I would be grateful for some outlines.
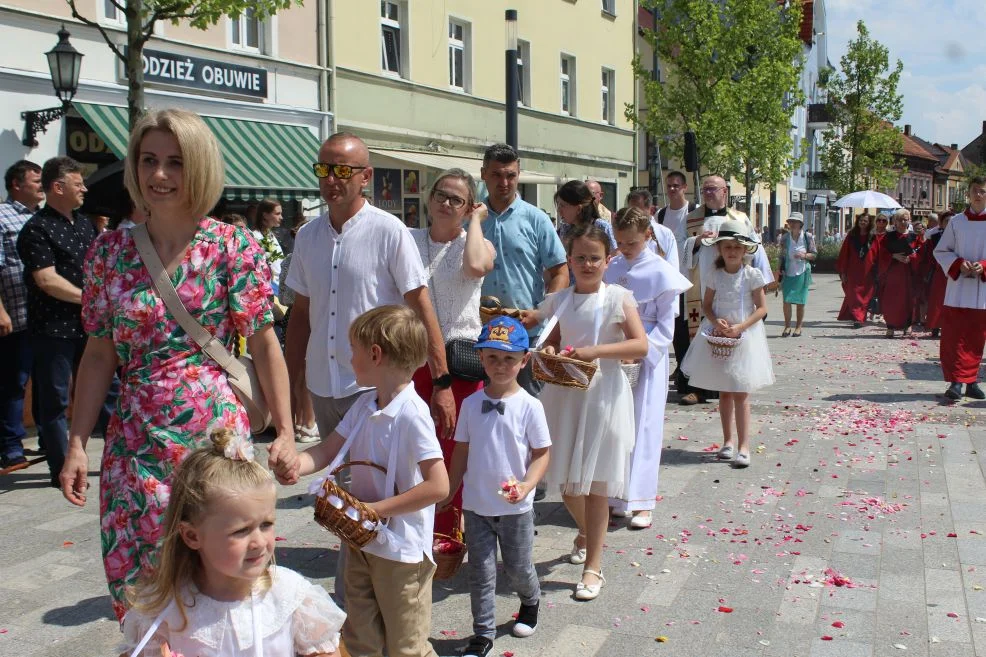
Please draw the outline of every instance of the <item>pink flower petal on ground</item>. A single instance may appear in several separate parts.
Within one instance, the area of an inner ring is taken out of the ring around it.
[[[841,629],[845,627],[845,623],[841,621],[836,621],[832,623],[832,627],[836,628]]]

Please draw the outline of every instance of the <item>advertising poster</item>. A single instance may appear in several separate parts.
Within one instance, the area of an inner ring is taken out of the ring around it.
[[[396,215],[400,215],[403,209],[402,204],[402,189],[401,170],[377,168],[374,172],[374,184],[373,203],[376,207]]]
[[[420,222],[420,215],[419,198],[405,198],[403,204],[403,218],[405,225],[411,228],[417,228],[421,227]]]
[[[404,181],[403,190],[405,195],[415,195],[419,194],[420,183],[419,182],[420,178],[417,170],[404,170]]]

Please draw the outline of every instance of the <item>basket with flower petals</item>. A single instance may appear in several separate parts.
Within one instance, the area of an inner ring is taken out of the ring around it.
[[[742,334],[738,337],[734,338],[710,333],[703,331],[702,335],[706,340],[711,350],[713,357],[719,360],[728,360],[742,340]]]

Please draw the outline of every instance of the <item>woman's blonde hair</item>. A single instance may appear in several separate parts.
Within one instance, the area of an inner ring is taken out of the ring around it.
[[[181,589],[194,581],[203,566],[198,552],[188,547],[180,533],[182,522],[197,524],[207,515],[210,505],[222,496],[252,491],[262,486],[273,486],[273,480],[270,474],[262,465],[251,459],[227,457],[227,449],[233,441],[248,439],[238,437],[227,428],[211,432],[211,445],[194,450],[176,469],[171,485],[170,498],[164,520],[156,567],[127,592],[130,605],[149,616],[157,616],[173,599],[183,619],[182,630],[188,621]],[[266,587],[270,584],[269,574],[265,574],[261,581]]]
[[[349,340],[367,349],[374,345],[379,346],[382,353],[394,367],[413,374],[427,359],[428,339],[425,327],[414,311],[405,306],[393,305],[385,305],[371,310],[361,315],[354,320],[349,329]]]
[[[125,186],[137,207],[147,207],[141,191],[138,173],[141,143],[146,134],[153,130],[168,132],[175,137],[182,155],[182,185],[184,192],[184,205],[191,214],[197,217],[204,216],[215,207],[221,197],[225,183],[224,163],[218,142],[212,132],[198,115],[181,109],[167,109],[149,112],[141,118],[131,132],[126,158],[124,180]]]
[[[642,233],[648,233],[651,229],[651,218],[647,213],[640,209],[633,206],[627,206],[617,211],[613,218],[612,225],[615,230],[632,230]]]

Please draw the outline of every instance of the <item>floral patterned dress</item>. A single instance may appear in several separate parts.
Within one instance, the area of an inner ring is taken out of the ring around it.
[[[104,233],[93,245],[86,260],[82,305],[83,326],[92,337],[112,340],[121,366],[121,394],[107,431],[100,475],[101,541],[104,565],[115,613],[121,619],[126,611],[125,590],[145,569],[153,567],[155,550],[161,535],[173,470],[191,450],[205,443],[212,428],[227,427],[249,435],[249,420],[229,384],[224,371],[204,353],[175,321],[154,289],[128,229]],[[186,309],[229,348],[237,335],[249,336],[272,321],[270,271],[263,251],[244,230],[203,217],[184,259],[171,279]]]

